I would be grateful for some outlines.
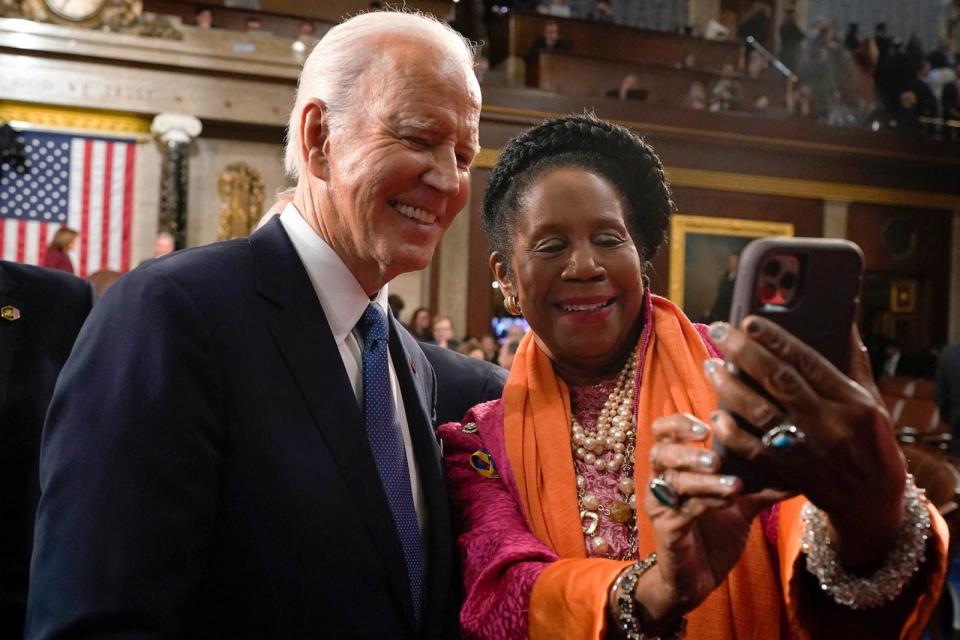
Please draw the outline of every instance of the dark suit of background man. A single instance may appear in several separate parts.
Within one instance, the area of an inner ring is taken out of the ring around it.
[[[936,372],[936,393],[941,419],[948,424],[953,439],[951,447],[954,453],[960,452],[960,342],[946,347],[939,356]]]
[[[91,307],[93,291],[86,282],[63,272],[0,261],[0,638],[19,638],[23,636],[24,615],[27,596],[27,582],[37,502],[39,497],[38,462],[43,423],[58,374]]]
[[[449,638],[456,635],[452,566],[454,553],[438,444],[431,426],[435,374],[414,341],[386,311],[387,283],[399,273],[426,268],[443,233],[468,200],[469,166],[478,149],[480,94],[467,44],[445,24],[412,14],[372,13],[355,17],[327,32],[304,65],[288,134],[287,169],[299,177],[292,204],[251,237],[187,250],[145,264],[114,285],[97,305],[63,372],[48,417],[40,465],[41,487],[27,620],[29,638]]]
[[[436,427],[449,422],[461,420],[469,409],[480,403],[500,398],[508,373],[505,369],[491,363],[465,356],[452,350],[425,343],[420,343],[421,348],[435,371],[437,383],[437,396],[435,420]]]

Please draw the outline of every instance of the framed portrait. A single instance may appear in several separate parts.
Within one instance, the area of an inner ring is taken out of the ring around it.
[[[669,298],[681,307],[690,319],[696,322],[709,322],[728,319],[734,279],[731,271],[735,272],[736,263],[742,250],[752,239],[768,236],[794,236],[794,225],[787,223],[688,215],[674,215],[671,220]]]
[[[917,281],[910,279],[897,279],[890,282],[890,311],[897,313],[914,313],[916,309],[917,299]]]

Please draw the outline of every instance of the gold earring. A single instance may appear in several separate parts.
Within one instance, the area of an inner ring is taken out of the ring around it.
[[[504,307],[507,312],[514,316],[518,316],[522,315],[522,310],[520,305],[519,298],[517,295],[512,294],[505,297],[504,303]]]

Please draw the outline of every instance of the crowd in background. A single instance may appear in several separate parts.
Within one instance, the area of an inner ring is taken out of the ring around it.
[[[457,351],[465,356],[497,364],[506,369],[510,369],[521,340],[526,332],[522,325],[516,324],[511,325],[500,338],[487,334],[477,337],[467,335],[458,339],[453,322],[448,315],[441,313],[431,316],[430,310],[420,306],[407,316],[402,313],[406,305],[400,296],[391,293],[389,297],[389,304],[394,315],[403,322],[405,327],[418,341]]]
[[[934,119],[955,120],[960,117],[960,105],[958,85],[958,59],[949,42],[943,41],[928,49],[914,33],[905,40],[889,31],[885,22],[877,22],[871,35],[862,34],[860,24],[850,23],[843,29],[837,24],[818,18],[809,32],[804,32],[797,23],[791,10],[780,27],[780,58],[799,78],[795,112],[832,125],[857,125],[888,126],[937,134],[946,132]]]

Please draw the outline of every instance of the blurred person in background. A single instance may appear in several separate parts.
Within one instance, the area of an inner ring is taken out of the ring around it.
[[[172,253],[175,249],[175,241],[173,235],[165,230],[156,235],[153,252],[155,258],[163,256]]]
[[[408,328],[414,338],[421,342],[433,343],[433,339],[430,310],[424,307],[418,307],[412,314]]]
[[[460,342],[456,339],[452,320],[447,316],[443,314],[439,314],[433,317],[432,326],[433,343],[443,348],[456,349]]]
[[[89,284],[74,276],[47,269],[0,260],[0,488],[0,637],[13,639],[24,637],[24,621],[35,517],[39,496],[38,467],[42,428],[58,374],[71,351],[75,339],[92,307],[93,295]]]
[[[48,247],[43,263],[44,267],[60,270],[71,274],[75,273],[73,265],[68,254],[75,246],[79,235],[77,231],[67,227],[61,227],[56,231],[54,236]]]

